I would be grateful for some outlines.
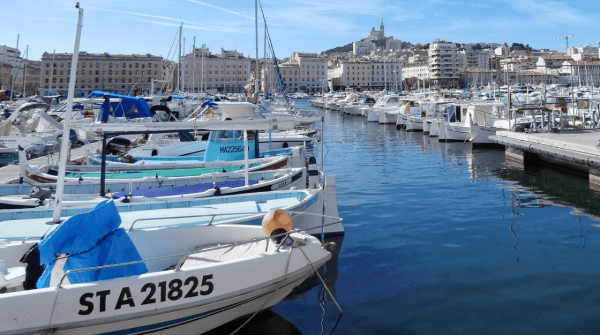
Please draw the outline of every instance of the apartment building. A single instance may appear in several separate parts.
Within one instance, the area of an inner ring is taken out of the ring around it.
[[[413,62],[402,66],[402,78],[404,79],[415,78],[421,80],[425,80],[430,78],[429,65],[427,60],[420,60],[422,61]]]
[[[458,83],[459,75],[458,76],[459,65],[457,61],[457,48],[454,43],[443,41],[437,39],[432,43],[430,44],[428,53],[429,55],[429,67],[430,77],[435,85],[439,87],[457,87]]]
[[[539,72],[550,73],[554,70],[560,69],[563,65],[563,63],[570,60],[570,57],[564,56],[540,56],[536,63],[536,67]]]
[[[10,47],[5,45],[0,45],[0,63],[5,63],[10,64],[16,67],[20,61],[21,60],[20,53],[19,49]]]
[[[23,94],[23,88],[25,84],[25,96],[39,94],[41,71],[41,61],[24,60],[20,63],[20,67],[13,68],[13,78],[15,78],[13,85],[14,95],[19,94],[19,95]]]
[[[399,59],[392,59],[380,58],[370,60],[372,76],[371,84],[371,88],[376,90],[387,89],[392,89],[396,90],[401,87],[402,79],[402,61]]]
[[[0,90],[9,90],[11,87],[12,77],[13,79],[12,71],[13,67],[9,64],[0,62]]]
[[[333,82],[333,89],[339,89],[351,88],[363,90],[399,89],[402,85],[402,61],[399,59],[377,58],[363,58],[359,59],[347,59],[338,61],[330,66],[329,71],[329,75]]]
[[[190,92],[209,91],[214,91],[226,93],[239,93],[245,91],[245,87],[249,82],[253,60],[234,50],[225,50],[221,48],[221,54],[212,54],[206,46],[202,48],[197,48],[191,53],[182,56],[183,78],[183,85],[182,90]]]
[[[576,61],[587,60],[598,59],[599,57],[600,48],[596,47],[588,46],[584,46],[580,47],[569,47],[566,51],[566,55],[570,57]]]
[[[368,55],[372,52],[376,50],[376,44],[372,42],[353,42],[353,55],[355,56],[359,56]]]
[[[327,87],[328,75],[328,70],[327,59],[320,57],[315,53],[294,52],[289,59],[278,65],[282,81],[287,92],[312,92],[319,91]],[[261,75],[263,92],[267,92],[279,89],[279,76],[273,64],[269,62]]]
[[[165,76],[164,62],[162,57],[149,54],[136,54],[128,55],[101,53],[89,53],[82,51],[79,56],[76,72],[75,96],[85,96],[96,89],[121,94],[131,94],[135,95],[148,94],[153,80],[164,80]],[[67,94],[70,78],[72,53],[46,53],[42,54],[40,80],[40,91],[43,95],[48,92],[63,94]]]

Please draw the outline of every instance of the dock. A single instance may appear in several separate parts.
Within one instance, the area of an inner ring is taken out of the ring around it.
[[[11,182],[20,177],[20,168],[18,164],[10,164],[0,168],[0,184],[6,184]],[[31,165],[39,165],[52,164],[57,162],[59,158],[59,154],[57,151],[56,153],[44,155],[33,159],[28,160]],[[81,159],[87,155],[87,151],[85,146],[81,146],[76,148],[71,148],[70,156],[72,160]],[[102,141],[98,141],[90,144],[93,150],[101,149],[102,145]]]
[[[488,138],[494,143],[505,146],[505,156],[507,167],[523,167],[536,161],[540,161],[578,172],[588,174],[591,189],[600,190],[600,147],[597,147],[600,139],[600,129],[580,129],[578,130],[565,130],[558,132],[550,132],[528,133],[505,131],[500,132]]]

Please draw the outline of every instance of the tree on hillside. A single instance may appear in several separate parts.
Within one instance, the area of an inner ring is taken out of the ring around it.
[[[515,50],[526,50],[524,45],[520,43],[512,43],[511,47],[509,49],[511,52]]]

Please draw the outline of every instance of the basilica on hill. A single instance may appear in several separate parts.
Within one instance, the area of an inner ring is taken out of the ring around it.
[[[376,41],[385,39],[385,29],[384,24],[382,18],[380,26],[380,30],[378,31],[373,27],[371,30],[369,37],[365,38],[364,41],[367,42]]]

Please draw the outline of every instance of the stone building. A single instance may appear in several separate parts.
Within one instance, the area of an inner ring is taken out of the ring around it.
[[[253,60],[236,51],[226,50],[222,49],[220,54],[211,54],[208,47],[196,48],[194,52],[182,56],[183,78],[184,84],[181,91],[189,92],[214,91],[226,93],[239,93],[245,91],[245,86],[249,83]]]
[[[270,63],[266,66],[266,71],[262,71],[262,86],[263,92],[267,92],[279,89],[279,75],[280,75],[287,92],[315,92],[327,87],[328,73],[328,67],[327,60],[320,57],[315,53],[293,52],[290,59],[279,64],[279,74],[274,65]]]
[[[136,95],[149,94],[152,80],[165,80],[165,74],[164,61],[162,57],[149,54],[136,54],[128,55],[101,53],[89,53],[82,51],[79,56],[76,74],[75,96],[79,97],[84,96],[95,90],[100,90],[120,94],[129,94]],[[40,80],[40,91],[43,95],[50,91],[55,94],[67,94],[71,69],[72,53],[46,53],[42,54]]]
[[[382,18],[380,26],[380,30],[378,31],[373,27],[371,30],[369,37],[368,37],[363,41],[367,42],[381,40],[385,38],[385,29],[383,21],[383,19]]]

